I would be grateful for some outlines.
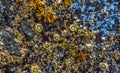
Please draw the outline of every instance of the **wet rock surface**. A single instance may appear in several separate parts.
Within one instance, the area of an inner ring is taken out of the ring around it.
[[[120,1],[118,0],[0,0],[0,73],[62,73],[60,72],[67,73],[87,73],[85,72],[92,73],[119,73],[120,71],[120,34]]]

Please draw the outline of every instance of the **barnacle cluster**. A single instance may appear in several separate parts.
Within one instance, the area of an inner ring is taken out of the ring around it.
[[[120,68],[120,10],[120,1],[118,0],[0,0],[0,73],[94,73],[92,72],[99,73],[103,73],[101,72],[108,73],[119,73],[120,71],[119,66]]]

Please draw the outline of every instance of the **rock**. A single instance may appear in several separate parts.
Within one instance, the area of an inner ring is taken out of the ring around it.
[[[20,56],[21,54],[19,49],[20,45],[13,40],[15,37],[15,36],[12,32],[5,30],[2,32],[3,44],[3,50],[7,50],[10,54]]]
[[[20,24],[21,29],[23,34],[24,34],[27,41],[29,41],[33,39],[35,34],[30,25],[26,20],[22,20]]]

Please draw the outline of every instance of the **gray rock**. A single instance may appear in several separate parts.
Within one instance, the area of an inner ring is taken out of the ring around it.
[[[22,20],[20,25],[22,32],[25,36],[26,40],[29,41],[33,39],[35,34],[34,33],[34,32],[29,24],[26,20]]]
[[[15,36],[12,32],[5,30],[2,32],[3,44],[3,50],[7,50],[10,54],[20,56],[21,55],[20,48],[19,50],[20,46],[20,45],[14,41]]]

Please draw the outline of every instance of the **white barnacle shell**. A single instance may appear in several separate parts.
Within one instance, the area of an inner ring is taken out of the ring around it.
[[[106,63],[100,63],[99,66],[101,70],[105,70],[108,69],[108,64]]]

